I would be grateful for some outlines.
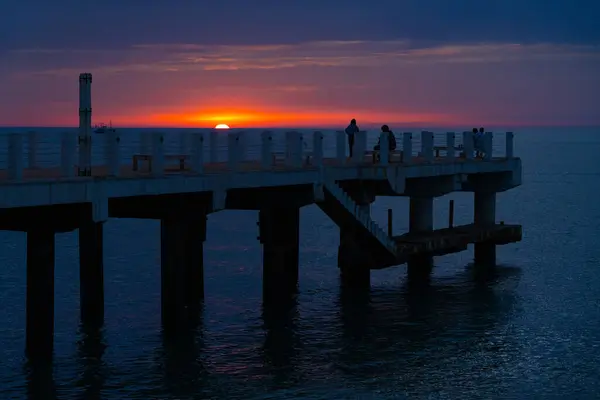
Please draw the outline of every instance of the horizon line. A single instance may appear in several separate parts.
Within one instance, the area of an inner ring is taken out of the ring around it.
[[[466,127],[477,127],[486,126],[492,128],[555,128],[559,127],[564,128],[600,128],[600,124],[570,124],[566,123],[550,124],[476,124],[468,125],[429,123],[415,124],[416,123],[403,124],[387,123],[390,125],[396,125],[397,127],[416,128],[426,127],[437,128],[449,128],[472,129]],[[335,125],[329,124],[325,125],[305,126],[295,126],[291,125],[287,126],[278,125],[252,126],[233,126],[229,124],[231,130],[238,129],[297,129],[301,130],[312,129],[323,129],[327,128],[328,130],[337,129],[342,130],[346,128],[344,124]],[[215,126],[166,125],[167,126],[153,125],[136,125],[128,124],[115,128],[128,129],[215,129]],[[78,125],[32,125],[28,126],[12,125],[0,125],[0,129],[62,129],[79,129]],[[370,126],[364,130],[368,130],[379,129],[376,127],[371,127],[371,125],[379,125],[376,123],[366,123],[362,125]]]

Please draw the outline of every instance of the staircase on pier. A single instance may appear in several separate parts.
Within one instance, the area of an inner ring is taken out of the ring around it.
[[[371,219],[370,212],[367,211],[354,201],[351,196],[334,181],[329,181],[324,184],[324,200],[316,204],[344,231],[352,231],[355,236],[356,242],[360,247],[360,252],[366,252],[374,268],[385,266],[397,265],[397,246],[394,239],[390,237],[376,222]]]

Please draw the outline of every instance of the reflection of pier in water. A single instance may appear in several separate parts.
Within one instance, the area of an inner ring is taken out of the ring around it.
[[[240,393],[260,387],[271,391],[293,387],[298,381],[315,379],[325,367],[330,379],[337,381],[352,381],[354,374],[363,380],[371,375],[375,387],[378,379],[398,379],[406,388],[432,384],[436,370],[441,364],[450,363],[459,354],[464,361],[466,353],[473,352],[472,369],[511,362],[505,354],[520,351],[509,335],[497,336],[494,331],[502,330],[517,301],[514,290],[520,278],[520,269],[506,267],[498,267],[487,271],[470,268],[465,272],[449,278],[428,280],[423,276],[408,278],[400,286],[374,287],[369,290],[348,292],[341,287],[334,317],[325,329],[336,330],[336,334],[330,336],[315,327],[310,331],[298,320],[303,317],[295,300],[264,309],[262,315],[264,338],[261,345],[244,348],[249,361],[247,374],[223,374],[231,360],[231,353],[219,359],[219,372],[207,364],[207,354],[215,355],[205,344],[205,330],[202,318],[175,336],[163,331],[150,371],[138,371],[131,377],[149,381],[147,398],[187,398],[193,395],[226,397],[233,392]],[[106,377],[111,372],[103,359],[106,345],[101,333],[82,331],[77,353],[81,370],[77,385],[86,399],[100,399]],[[48,394],[55,392],[51,365],[44,364],[28,373],[29,399],[49,399]],[[330,360],[327,367],[322,366],[324,356]],[[314,319],[315,315],[307,315],[304,322]],[[502,358],[496,357],[498,348],[502,351]],[[249,376],[255,377],[252,383],[246,380]],[[325,356],[321,351],[321,347],[328,350]],[[225,345],[237,346],[235,341]],[[469,371],[470,378],[477,372]]]
[[[516,354],[518,350],[510,335],[493,335],[494,330],[506,323],[517,301],[515,289],[521,273],[520,269],[509,267],[500,267],[486,271],[470,268],[464,273],[450,278],[427,280],[407,278],[401,290],[396,287],[371,289],[370,293],[340,293],[341,322],[343,328],[342,349],[339,360],[339,371],[346,375],[372,376],[375,380],[390,377],[404,382],[398,386],[410,387],[432,384],[432,375],[441,364],[450,363],[460,355],[464,366],[465,353],[474,352],[473,366],[480,364],[497,366],[510,361],[506,357],[506,347]],[[496,357],[502,347],[502,358]]]

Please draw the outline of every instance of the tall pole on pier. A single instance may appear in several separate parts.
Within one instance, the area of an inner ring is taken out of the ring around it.
[[[79,130],[78,137],[79,153],[78,176],[91,176],[91,115],[92,111],[91,104],[91,93],[92,73],[81,73],[79,76]]]

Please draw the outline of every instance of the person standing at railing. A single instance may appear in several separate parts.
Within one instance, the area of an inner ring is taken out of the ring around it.
[[[476,153],[475,156],[483,158],[484,150],[484,128],[482,127],[477,130],[477,128],[473,128],[473,138],[474,148]]]
[[[394,134],[386,124],[381,127],[381,132],[387,134],[388,142],[388,151],[391,152],[397,149],[397,142]],[[379,153],[381,146],[381,135],[377,143],[374,147],[374,152],[373,156],[375,161],[379,161],[380,158]]]
[[[349,155],[351,159],[353,155],[353,147],[355,139],[355,134],[359,132],[359,128],[358,127],[355,119],[352,119],[350,123],[346,129],[345,130],[346,135],[347,133],[348,138],[349,150]]]

